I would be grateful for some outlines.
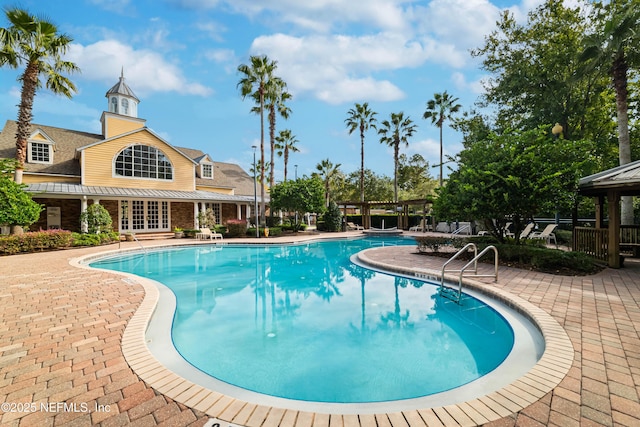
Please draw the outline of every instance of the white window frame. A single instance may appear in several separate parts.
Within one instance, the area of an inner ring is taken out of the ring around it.
[[[170,227],[171,221],[171,207],[169,201],[163,200],[122,199],[118,201],[119,221],[119,230],[121,233],[128,232],[158,232],[171,231]],[[157,203],[157,210],[155,210],[155,203]],[[155,224],[151,228],[150,224]]]
[[[200,173],[201,177],[205,179],[213,179],[214,171],[213,164],[211,163],[202,163],[200,166],[201,170]],[[207,176],[205,173],[205,166],[208,166],[210,169],[210,176]]]
[[[119,151],[114,157],[112,163],[112,175],[114,178],[135,179],[139,179],[166,182],[173,182],[175,175],[175,168],[166,154],[161,150],[154,146],[145,144],[132,144]],[[156,151],[155,164],[146,164],[150,167],[145,171],[150,174],[151,170],[151,166],[155,168],[155,176],[141,176],[145,172],[144,167],[144,160],[150,160],[140,157],[141,161],[137,164],[135,160],[136,147],[140,146],[145,147]],[[122,174],[118,173],[118,160],[125,150],[132,150],[131,163],[122,161],[123,167],[123,172],[127,171],[124,166],[130,164],[132,174],[130,175]],[[171,178],[165,178],[159,177],[159,165],[160,155],[167,162]],[[140,170],[136,170],[136,166],[140,166]],[[136,171],[140,173],[140,175],[136,175]]]
[[[29,141],[28,144],[28,154],[27,152],[28,163],[47,164],[53,164],[53,144],[50,142],[38,140],[36,141]],[[33,144],[37,144],[43,146],[47,151],[48,161],[38,160],[33,160],[34,149]]]

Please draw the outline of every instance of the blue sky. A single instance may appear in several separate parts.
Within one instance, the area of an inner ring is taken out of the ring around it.
[[[357,132],[349,136],[344,121],[355,102],[368,102],[380,120],[388,118],[390,113],[403,111],[419,126],[408,147],[400,150],[409,156],[419,152],[433,167],[439,163],[439,130],[422,117],[427,102],[437,92],[449,91],[468,111],[482,93],[481,80],[486,77],[468,50],[482,45],[484,36],[492,31],[501,11],[509,8],[520,21],[543,0],[370,0],[364,1],[340,0],[62,0],[52,1],[22,0],[17,4],[35,14],[48,17],[75,40],[66,58],[76,63],[83,72],[71,77],[80,91],[70,100],[39,90],[34,105],[34,123],[99,133],[101,113],[107,109],[106,91],[117,82],[123,68],[126,81],[141,101],[138,113],[152,130],[174,145],[200,149],[219,161],[238,163],[248,171],[253,158],[252,145],[259,145],[259,117],[249,112],[253,105],[249,99],[242,101],[238,89],[237,65],[248,62],[250,55],[265,54],[278,62],[277,75],[285,80],[292,95],[290,120],[278,119],[278,129],[290,129],[297,136],[300,152],[291,154],[288,177],[293,177],[296,163],[299,176],[311,174],[321,160],[328,158],[347,174],[360,169],[360,141]],[[0,123],[16,119],[20,88],[16,79],[20,71],[0,68]],[[365,166],[382,175],[393,176],[392,150],[379,143],[379,136],[370,130],[365,139]],[[459,153],[461,135],[445,127],[444,142],[445,155]],[[283,159],[276,159],[276,181],[283,178]],[[432,167],[431,175],[437,179],[438,168]],[[8,25],[3,13],[0,26]],[[15,4],[3,1],[4,6]]]

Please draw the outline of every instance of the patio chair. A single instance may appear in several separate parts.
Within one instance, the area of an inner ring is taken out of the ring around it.
[[[557,224],[548,224],[542,232],[534,232],[528,237],[534,239],[544,239],[546,242],[546,244],[550,244],[552,239],[557,248],[558,245],[555,234],[553,233],[557,227]]]
[[[409,228],[409,231],[425,231],[425,221],[423,218],[420,222],[420,224],[413,226]]]
[[[360,225],[356,224],[352,222],[348,222],[346,223],[348,231],[349,230],[364,230],[364,227]]]
[[[528,237],[531,233],[535,225],[532,221],[531,223],[527,224],[527,225],[520,234],[519,237],[519,239],[524,239]],[[509,237],[513,237],[515,235],[511,234],[510,233]]]
[[[201,228],[199,233],[196,233],[196,239],[201,240],[212,239],[210,240],[223,239],[223,235],[219,233],[215,232],[213,232],[208,228]]]

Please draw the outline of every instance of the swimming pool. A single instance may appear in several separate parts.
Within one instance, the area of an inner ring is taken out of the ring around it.
[[[181,356],[209,375],[241,388],[283,398],[319,402],[355,403],[410,399],[449,390],[470,382],[495,369],[510,354],[513,344],[513,332],[506,320],[484,301],[466,297],[462,306],[436,296],[434,284],[363,269],[349,262],[349,256],[367,247],[395,244],[415,244],[411,239],[372,238],[277,246],[204,246],[150,252],[146,255],[119,257],[92,263],[94,267],[127,271],[162,282],[171,288],[177,299],[177,309],[173,321],[172,339]]]

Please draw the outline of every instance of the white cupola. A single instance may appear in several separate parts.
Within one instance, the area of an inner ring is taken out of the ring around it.
[[[137,117],[137,106],[140,101],[125,82],[124,73],[123,69],[118,83],[111,88],[106,94],[108,101],[108,112],[131,117]]]

